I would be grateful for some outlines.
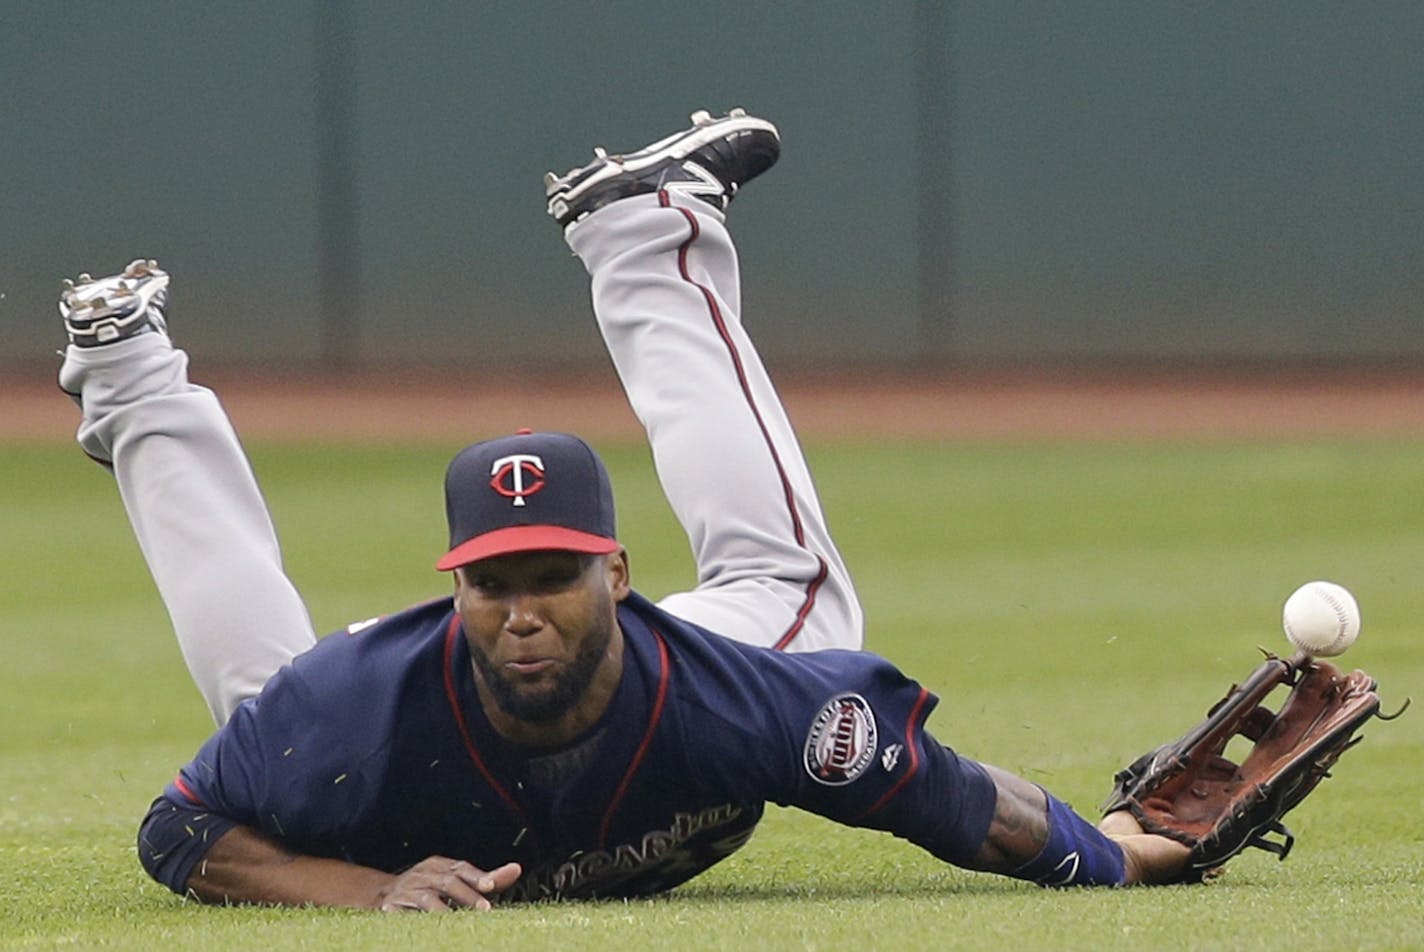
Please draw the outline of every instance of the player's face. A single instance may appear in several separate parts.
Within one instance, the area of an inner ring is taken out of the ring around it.
[[[551,551],[498,556],[468,565],[455,573],[455,606],[460,615],[473,660],[482,702],[495,728],[517,740],[536,738],[542,742],[556,742],[563,733],[572,737],[596,720],[611,698],[621,672],[621,636],[617,638],[616,604],[629,594],[627,560],[623,551],[607,556]]]

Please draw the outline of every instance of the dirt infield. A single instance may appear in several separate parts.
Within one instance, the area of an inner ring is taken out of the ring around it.
[[[852,371],[787,372],[776,375],[790,414],[804,438],[1043,439],[1158,439],[1329,435],[1424,436],[1424,373],[1408,370],[1298,368],[1291,370],[1208,372],[1093,370],[949,371],[926,373]],[[198,378],[219,391],[240,432],[248,439],[470,439],[523,427],[572,430],[593,439],[633,437],[640,432],[611,372],[551,373],[539,381],[515,377],[474,379],[468,372],[402,370],[393,374],[346,376],[226,369]],[[77,410],[53,385],[53,367],[0,369],[0,438],[68,438],[78,421]]]

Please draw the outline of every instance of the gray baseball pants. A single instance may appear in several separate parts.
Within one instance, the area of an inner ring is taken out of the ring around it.
[[[739,266],[720,213],[698,200],[658,194],[618,201],[568,230],[568,243],[591,273],[594,314],[633,409],[647,431],[661,485],[692,546],[698,573],[696,588],[664,598],[660,605],[674,614],[738,641],[788,650],[861,647],[863,618],[848,572],[831,540],[806,463],[779,399],[740,320]],[[83,415],[77,438],[87,454],[112,467],[126,511],[169,614],[189,671],[219,725],[281,666],[316,642],[303,599],[284,573],[276,533],[248,461],[217,397],[187,378],[187,355],[158,333],[95,348],[68,347],[60,373],[61,387],[80,396]]]

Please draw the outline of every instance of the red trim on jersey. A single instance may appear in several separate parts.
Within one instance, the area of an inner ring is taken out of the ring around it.
[[[524,812],[502,784],[498,782],[487,768],[479,754],[461,707],[455,681],[453,659],[456,644],[460,629],[460,620],[458,614],[449,622],[443,654],[443,673],[445,692],[453,714],[457,728],[469,756],[480,773],[509,809],[523,822],[528,823]]]
[[[199,806],[206,808],[206,803],[189,788],[180,775],[175,776],[173,783],[182,795],[190,801]]]
[[[667,190],[660,190],[658,194],[660,206],[674,208],[683,215],[691,230],[691,235],[678,248],[678,267],[682,280],[700,291],[707,306],[709,316],[725,346],[732,363],[745,400],[761,432],[781,484],[796,543],[809,552],[800,515],[789,478],[751,391],[742,359],[712,290],[692,279],[688,265],[688,250],[700,236],[700,226],[695,215],[687,209],[672,205]],[[806,618],[814,604],[817,591],[827,576],[828,567],[823,557],[816,555],[819,566],[818,574],[807,587],[806,597],[793,622],[774,644],[773,650],[784,650],[803,628]]]
[[[870,807],[850,822],[855,823],[876,812],[889,803],[903,788],[917,772],[920,760],[917,739],[918,729],[917,725],[918,717],[930,697],[930,693],[927,689],[921,688],[920,694],[910,712],[904,733],[906,747],[909,753],[909,765],[903,776],[883,795]]]
[[[659,682],[649,722],[642,739],[604,815],[599,832],[599,847],[604,849],[613,817],[649,749],[664,709],[670,676],[669,652],[663,638],[659,632],[650,628],[658,646],[660,671]]]

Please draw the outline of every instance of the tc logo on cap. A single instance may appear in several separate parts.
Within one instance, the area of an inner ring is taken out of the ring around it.
[[[445,492],[450,548],[436,565],[443,572],[483,559],[523,552],[554,550],[604,555],[618,551],[611,481],[601,461],[588,443],[568,434],[523,432],[470,445],[455,456],[446,471]]]
[[[539,456],[530,454],[513,454],[496,459],[492,464],[490,485],[500,495],[513,499],[513,505],[519,507],[526,505],[524,498],[537,492],[545,486],[544,464]],[[526,475],[530,478],[526,484]]]

